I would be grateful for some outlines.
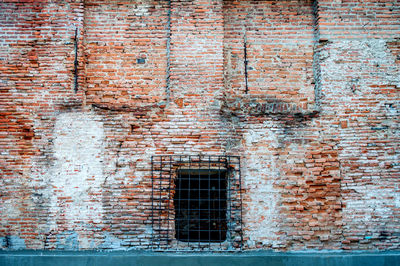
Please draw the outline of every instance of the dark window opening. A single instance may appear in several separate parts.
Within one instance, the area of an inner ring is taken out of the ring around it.
[[[226,240],[227,230],[227,221],[226,217],[227,211],[227,189],[226,170],[218,169],[220,170],[206,169],[190,170],[180,169],[175,180],[175,193],[174,197],[175,217],[175,238],[180,241],[187,242],[222,242]]]

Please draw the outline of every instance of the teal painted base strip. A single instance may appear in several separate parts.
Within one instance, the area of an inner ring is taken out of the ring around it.
[[[24,266],[29,265],[51,266],[72,265],[76,266],[101,265],[108,265],[112,266],[123,265],[164,265],[213,266],[219,266],[223,265],[236,266],[254,265],[289,266],[354,266],[358,265],[367,266],[400,266],[400,251],[386,252],[306,252],[275,253],[262,251],[254,252],[230,253],[182,253],[184,254],[170,253],[136,252],[104,252],[88,251],[76,252],[46,251],[0,251],[0,265]]]

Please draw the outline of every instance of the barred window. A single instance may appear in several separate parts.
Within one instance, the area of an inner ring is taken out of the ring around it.
[[[226,240],[227,223],[226,218],[227,207],[226,196],[227,189],[226,174],[226,169],[200,169],[196,170],[186,169],[179,169],[175,184],[175,194],[174,198],[175,218],[175,238],[180,241],[189,242],[222,242]]]
[[[242,248],[242,207],[240,175],[240,162],[239,157],[233,156],[152,156],[152,210],[151,214],[152,232],[151,249],[156,250],[179,250],[183,251],[202,250],[216,251],[221,250],[237,250]]]

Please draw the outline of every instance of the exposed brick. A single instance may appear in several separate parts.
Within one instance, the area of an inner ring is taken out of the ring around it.
[[[397,1],[253,1],[219,0],[169,1],[141,0],[137,1],[101,0],[35,1],[23,0],[0,2],[0,209],[0,241],[2,249],[148,249],[151,241],[151,155],[180,154],[240,155],[243,192],[243,249],[303,250],[328,249],[358,250],[398,249],[400,227],[399,101],[400,73],[399,64],[400,6]]]

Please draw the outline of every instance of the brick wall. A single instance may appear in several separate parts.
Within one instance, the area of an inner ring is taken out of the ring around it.
[[[44,1],[3,1],[0,5],[1,13],[1,48],[0,52],[1,84],[0,109],[1,117],[1,149],[0,159],[2,195],[1,200],[1,230],[4,242],[12,247],[43,248],[44,238],[47,231],[48,203],[51,197],[52,185],[45,177],[47,170],[53,159],[53,130],[56,118],[58,114],[81,105],[82,92],[74,93],[73,82],[74,56],[74,34],[76,26],[82,28],[83,14],[83,4],[77,1],[66,1],[58,3],[48,3]],[[79,68],[83,68],[81,62]]]
[[[397,52],[399,32],[399,6],[397,1],[371,1],[334,3],[320,1],[319,6],[319,27],[321,39],[325,38],[318,48],[321,67],[322,106],[330,122],[330,134],[337,137],[338,158],[340,163],[342,210],[342,244],[344,249],[379,249],[398,248],[398,234],[399,204],[397,195],[399,191],[398,144],[398,125],[399,69]]]
[[[242,96],[245,89],[244,50],[244,43],[246,43],[247,79],[248,95],[256,100],[262,100],[272,98],[298,104],[305,108],[314,102],[313,70],[312,66],[313,60],[313,38],[314,34],[313,25],[313,9],[311,1],[287,1],[277,2],[255,1],[224,1],[225,40],[225,77],[227,93]]]
[[[87,103],[108,104],[115,106],[142,106],[156,103],[165,100],[166,52],[166,32],[167,10],[165,1],[136,1],[132,3],[122,3],[118,1],[110,1],[106,4],[102,1],[85,1],[85,16],[84,39],[85,48],[84,52],[86,65],[86,75]]]
[[[399,167],[399,5],[398,1],[232,1],[213,0],[175,1],[73,1],[3,1],[0,5],[0,122],[0,169],[1,181],[0,243],[3,249],[149,249],[151,234],[151,155],[164,154],[241,155],[243,190],[243,232],[245,249],[303,250],[312,249],[398,249],[400,228]]]

